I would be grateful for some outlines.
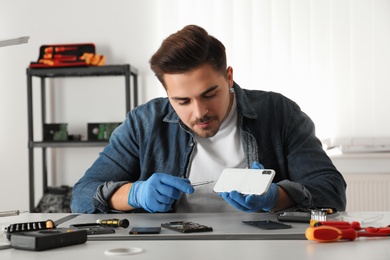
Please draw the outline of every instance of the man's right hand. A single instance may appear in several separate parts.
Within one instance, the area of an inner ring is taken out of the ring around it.
[[[183,192],[190,194],[194,192],[194,188],[190,184],[189,180],[174,176],[163,173],[154,173],[148,180],[144,181],[137,181],[133,183],[129,193],[128,200],[128,204],[135,208],[143,208],[150,212],[166,212],[170,210],[173,203],[180,198]]]

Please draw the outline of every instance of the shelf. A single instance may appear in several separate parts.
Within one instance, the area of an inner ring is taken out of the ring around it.
[[[30,212],[35,208],[35,175],[34,156],[35,148],[41,148],[42,156],[42,180],[43,194],[47,190],[48,184],[48,169],[47,148],[64,148],[105,147],[109,142],[106,140],[98,141],[82,140],[74,141],[70,140],[66,141],[50,141],[39,139],[43,141],[34,141],[34,104],[34,96],[33,77],[40,77],[40,103],[40,107],[41,117],[39,121],[42,126],[47,122],[46,117],[46,78],[53,78],[76,77],[92,77],[115,76],[121,76],[125,79],[124,84],[126,108],[126,115],[130,110],[138,105],[138,70],[128,64],[120,65],[91,66],[87,67],[72,67],[26,68],[27,80],[27,97],[28,119],[28,141],[29,163],[29,202]]]
[[[0,47],[2,47],[16,45],[27,43],[29,42],[30,37],[28,36],[24,36],[22,37],[6,39],[0,39]]]
[[[54,148],[61,148],[68,147],[66,148],[76,147],[74,148],[81,147],[103,147],[107,145],[109,141],[44,141],[40,142],[30,142],[29,145],[30,148],[43,148],[47,147]]]
[[[100,76],[122,76],[129,72],[133,75],[137,75],[139,70],[127,64],[125,65],[111,65],[101,66],[79,67],[43,68],[27,68],[27,74],[32,76],[43,77],[67,77]]]

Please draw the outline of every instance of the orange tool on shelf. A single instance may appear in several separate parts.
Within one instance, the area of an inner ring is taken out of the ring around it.
[[[104,65],[105,61],[105,57],[102,55],[97,55],[95,52],[96,49],[94,43],[75,43],[71,44],[58,44],[44,45],[40,46],[39,53],[38,62],[31,62],[29,68],[46,68],[63,67],[100,66]],[[85,53],[91,54],[88,59],[82,58]]]
[[[44,50],[45,53],[62,52],[66,51],[77,50],[77,47],[46,47]]]
[[[44,54],[43,57],[45,59],[49,59],[66,60],[77,60],[78,56],[74,55],[68,55],[56,54],[46,53],[48,54]]]

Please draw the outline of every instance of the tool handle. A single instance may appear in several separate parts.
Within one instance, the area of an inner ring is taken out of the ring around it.
[[[103,225],[113,227],[120,227],[127,228],[129,225],[129,221],[126,219],[119,219],[113,218],[115,219],[109,219],[97,220],[97,223]]]
[[[355,240],[357,236],[357,232],[352,228],[345,229],[341,229],[331,226],[320,226],[316,227],[311,227],[306,230],[305,234],[307,239],[322,242],[330,242],[337,241],[341,239]]]
[[[321,242],[330,242],[337,241],[341,239],[347,239],[352,241],[359,237],[386,237],[390,236],[390,233],[385,233],[378,231],[374,232],[372,231],[368,231],[358,232],[352,228],[347,228],[349,229],[344,228],[340,229],[332,226],[328,226],[324,225],[324,226],[311,227],[306,230],[305,234],[307,239],[316,241]],[[376,228],[379,230],[381,228]]]

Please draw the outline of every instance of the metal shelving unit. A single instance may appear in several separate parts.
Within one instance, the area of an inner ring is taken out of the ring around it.
[[[41,118],[42,128],[46,121],[46,78],[53,78],[76,77],[89,77],[112,76],[123,76],[125,80],[125,87],[126,113],[138,105],[138,70],[128,64],[123,65],[110,65],[104,66],[82,67],[43,68],[27,68],[26,72],[27,76],[27,97],[28,119],[28,149],[29,171],[29,209],[33,212],[35,200],[35,191],[34,152],[35,148],[40,148],[42,151],[42,164],[43,193],[44,195],[48,187],[47,152],[47,148],[88,147],[101,147],[107,145],[108,141],[34,141],[33,95],[33,77],[40,77],[41,99]]]

